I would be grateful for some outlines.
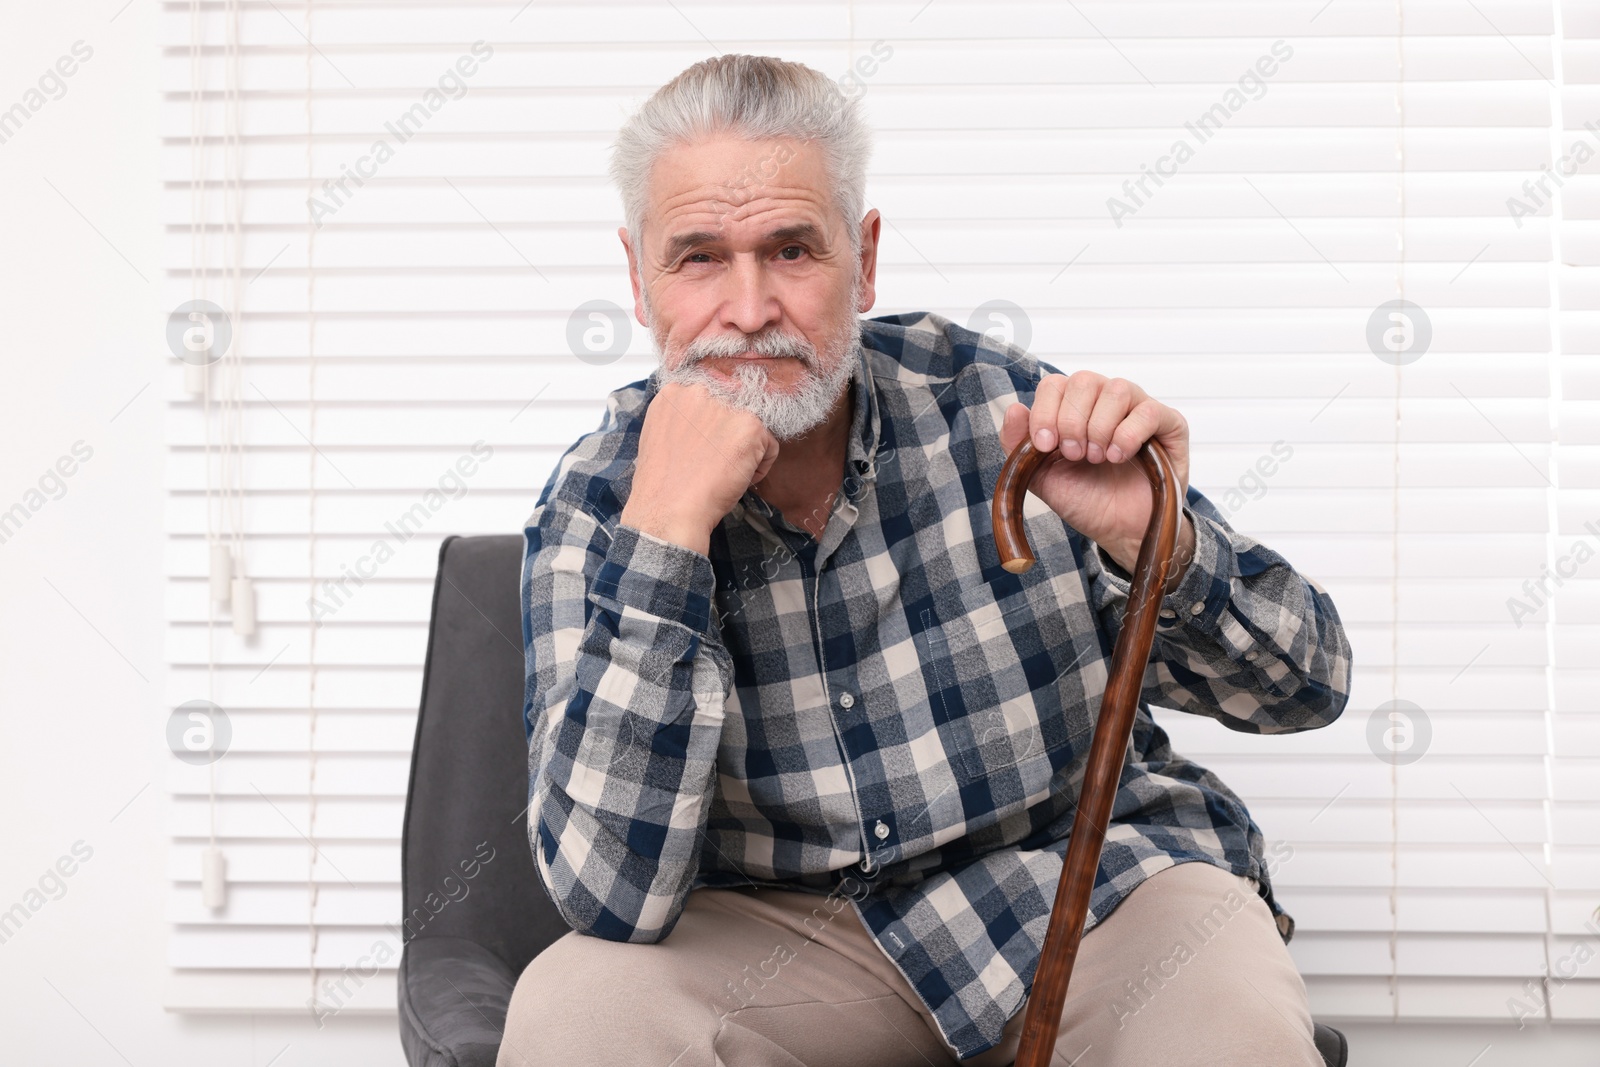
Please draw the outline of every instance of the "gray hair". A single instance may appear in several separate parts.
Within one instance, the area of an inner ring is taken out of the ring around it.
[[[642,256],[642,234],[651,169],[663,150],[725,132],[751,140],[790,138],[819,145],[833,187],[831,195],[849,234],[852,250],[859,255],[861,240],[859,223],[864,213],[866,165],[871,152],[871,133],[859,114],[858,99],[848,98],[833,80],[808,66],[772,57],[730,53],[693,64],[655,92],[622,127],[613,145],[609,173],[622,195],[628,231],[636,256]]]

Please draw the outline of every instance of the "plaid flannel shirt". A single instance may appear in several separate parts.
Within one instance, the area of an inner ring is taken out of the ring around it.
[[[557,907],[574,930],[609,939],[652,943],[668,936],[693,888],[759,885],[848,896],[865,926],[924,1001],[959,1059],[992,1047],[1031,990],[1130,579],[1116,563],[1029,493],[1024,521],[1039,564],[1020,576],[1001,569],[991,533],[990,502],[1004,455],[998,431],[1012,401],[1030,404],[1046,363],[930,313],[862,319],[845,481],[817,539],[749,491],[712,532],[707,556],[621,524],[643,417],[660,383],[655,375],[612,392],[602,424],[563,454],[527,523],[522,593],[530,783],[529,834],[536,867]],[[1090,929],[1147,877],[1178,862],[1203,861],[1255,879],[1287,942],[1294,923],[1274,898],[1260,832],[1242,802],[1215,774],[1174,752],[1147,703],[1207,716],[1243,733],[1291,732],[1330,724],[1347,703],[1351,651],[1331,598],[1274,551],[1231,528],[1205,495],[1190,487],[1183,510],[1196,530],[1196,553],[1178,589],[1166,597],[1091,902]]]

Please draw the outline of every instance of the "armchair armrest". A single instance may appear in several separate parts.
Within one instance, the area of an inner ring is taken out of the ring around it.
[[[1348,1056],[1348,1046],[1346,1037],[1340,1030],[1314,1021],[1314,1044],[1328,1067],[1346,1067]]]
[[[517,977],[500,958],[476,942],[452,937],[420,937],[405,944],[398,973],[399,1024],[407,1061],[414,1067],[494,1067],[502,1037],[509,1002]]]

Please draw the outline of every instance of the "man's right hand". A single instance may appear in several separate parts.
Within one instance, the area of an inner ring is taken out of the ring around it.
[[[651,401],[642,424],[630,495],[620,517],[620,522],[697,552],[708,555],[710,533],[750,486],[764,478],[779,455],[779,443],[755,415],[726,405],[701,384],[665,383]]]

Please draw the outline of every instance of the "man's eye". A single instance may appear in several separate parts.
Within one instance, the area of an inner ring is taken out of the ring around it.
[[[709,262],[709,254],[702,252],[695,252],[685,256],[685,262]]]
[[[779,254],[786,259],[793,260],[804,254],[805,250],[803,246],[795,245],[790,245],[782,249]],[[794,256],[788,254],[792,252],[796,253]]]

